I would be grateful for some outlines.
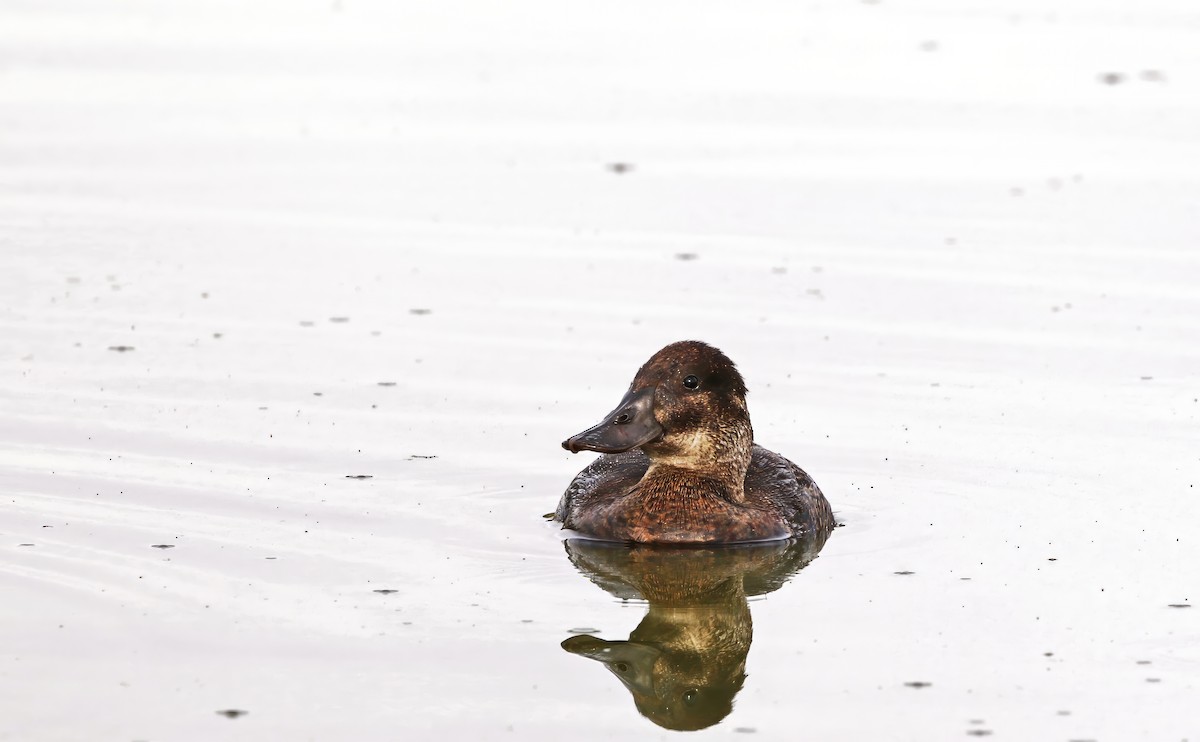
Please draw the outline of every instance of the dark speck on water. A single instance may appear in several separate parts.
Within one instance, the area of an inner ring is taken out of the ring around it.
[[[373,475],[359,474],[354,475],[346,475],[346,478],[350,479],[363,480],[369,479],[373,478]]]
[[[133,346],[121,345],[117,345],[115,346],[109,346],[108,350],[122,353],[127,352],[133,351],[135,349]]]
[[[990,736],[992,733],[992,731],[987,729],[969,729],[966,733],[971,736],[979,736],[977,737]]]
[[[896,575],[900,575],[904,576],[916,574],[914,573],[916,572],[904,570],[906,571],[895,571],[894,574]]]
[[[299,324],[303,327],[314,327],[315,323],[311,321],[300,321]]]
[[[910,681],[904,683],[905,686],[911,688],[920,689],[930,687],[932,683],[925,681]]]
[[[248,711],[236,709],[228,709],[224,710],[218,710],[216,713],[230,719],[235,719],[249,713]]]
[[[1175,608],[1188,608],[1192,607],[1191,604],[1183,603],[1177,603],[1173,604],[1169,604],[1168,607]]]
[[[166,549],[175,548],[175,545],[169,544],[155,544],[150,546],[153,548],[160,549]]]
[[[744,733],[749,734],[756,733],[757,729],[750,727],[737,727],[732,730],[736,733]]]
[[[332,317],[328,320],[333,323],[345,323],[349,322],[350,318],[348,317],[344,317],[338,316],[340,317]]]
[[[621,162],[608,163],[607,168],[612,172],[618,174],[625,174],[633,171],[634,167],[633,163]]]
[[[1114,72],[1107,72],[1100,75],[1100,81],[1107,85],[1116,85],[1124,81],[1124,76],[1122,74]]]
[[[397,385],[397,382],[391,381],[385,381],[381,382],[377,382],[377,385],[383,387],[393,387]]]
[[[680,252],[675,255],[675,259],[683,261],[691,261],[695,260],[699,257],[697,253],[687,252]]]
[[[395,589],[376,589],[372,591],[379,594],[384,594],[384,595],[397,593],[399,591]]]
[[[415,454],[408,457],[409,460],[429,460],[438,458],[437,455],[419,455]]]
[[[432,314],[432,310],[427,308],[412,308],[408,310],[410,314],[418,316],[424,316]]]

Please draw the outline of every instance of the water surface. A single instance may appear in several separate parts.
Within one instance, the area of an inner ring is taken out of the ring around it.
[[[1200,638],[1196,601],[1200,299],[1198,32],[1190,4],[1157,0],[1134,8],[1080,1],[770,5],[475,3],[82,3],[9,3],[0,13],[0,620],[0,740],[677,738],[667,726],[712,723],[695,738],[1152,740],[1194,738]],[[731,355],[747,379],[757,440],[812,473],[844,524],[801,571],[774,547],[628,566],[634,552],[575,549],[541,518],[589,457],[565,454],[557,442],[599,418],[655,349],[682,338],[704,339]],[[644,582],[675,575],[706,599],[679,605]],[[601,642],[644,642],[624,658],[633,679],[608,671]],[[694,719],[657,693],[696,691]],[[698,637],[683,656],[665,636]]]

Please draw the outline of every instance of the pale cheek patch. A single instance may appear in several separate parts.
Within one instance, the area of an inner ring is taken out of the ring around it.
[[[654,456],[655,463],[677,466],[681,468],[690,468],[696,464],[715,460],[717,452],[712,431],[698,430],[684,433],[679,433],[669,436],[667,441],[671,448],[671,453],[664,455],[659,454]]]

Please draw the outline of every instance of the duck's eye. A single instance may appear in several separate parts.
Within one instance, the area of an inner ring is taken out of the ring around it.
[[[700,382],[698,378],[694,375],[689,375],[683,380],[683,384],[686,388],[691,389],[695,389],[699,387]]]
[[[687,706],[694,706],[699,698],[699,691],[695,689],[689,689],[683,694],[682,699]]]

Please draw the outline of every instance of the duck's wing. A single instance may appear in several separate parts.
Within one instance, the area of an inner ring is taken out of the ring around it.
[[[798,466],[784,457],[756,444],[753,448],[745,484],[746,497],[757,504],[762,504],[777,510],[791,525],[800,531],[797,535],[819,537],[823,541],[833,529],[835,523],[830,505],[812,478]]]
[[[555,519],[562,522],[565,528],[571,528],[572,516],[581,509],[625,496],[642,478],[649,466],[649,460],[638,448],[623,453],[602,455],[579,473],[567,487],[556,509]]]

